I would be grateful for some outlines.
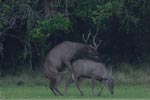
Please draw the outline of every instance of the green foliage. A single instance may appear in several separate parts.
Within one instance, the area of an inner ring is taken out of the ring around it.
[[[123,0],[118,0],[120,1],[114,1],[106,2],[104,5],[100,5],[96,6],[96,10],[92,11],[91,9],[91,17],[95,24],[101,27],[102,26],[106,23],[104,22],[113,16],[113,15],[118,16],[120,16],[122,12],[123,2]]]
[[[83,17],[87,17],[91,15],[91,10],[95,10],[96,9],[96,5],[98,5],[99,1],[100,0],[78,0],[77,5],[75,9],[75,14],[78,16]]]
[[[0,3],[0,29],[1,31],[4,27],[5,29],[5,26],[9,23],[8,20],[10,20],[11,16],[12,18],[11,11],[11,5],[7,3],[6,4]]]
[[[82,37],[80,33],[87,32],[91,28],[93,33],[97,31],[95,27],[99,27],[98,36],[98,40],[100,37],[103,41],[103,43],[99,50],[104,58],[109,59],[113,62],[113,56],[117,59],[116,63],[120,62],[120,60],[124,61],[139,62],[144,61],[150,53],[150,45],[149,47],[150,39],[150,16],[150,0],[51,0],[51,8],[44,3],[45,0],[0,0],[0,43],[4,46],[0,48],[0,56],[3,53],[2,63],[0,63],[0,67],[2,71],[7,73],[10,68],[14,69],[15,72],[19,67],[18,62],[25,66],[29,66],[28,65],[30,61],[39,62],[41,57],[38,55],[44,55],[48,48],[53,42],[54,38],[52,36],[52,42],[46,45],[43,45],[51,34],[56,30],[63,30],[71,33],[72,35],[66,34],[65,40],[71,40],[76,41],[77,38],[68,38],[72,36],[78,37]],[[16,46],[21,49],[12,50],[8,47],[14,47]],[[17,50],[21,53],[13,54]],[[16,62],[9,60],[14,58]],[[51,16],[49,20],[47,16]],[[63,15],[69,15],[67,17]],[[38,60],[34,58],[39,58]]]
[[[83,17],[87,17],[91,18],[96,25],[102,28],[102,26],[104,26],[103,28],[106,28],[106,21],[114,15],[120,17],[120,16],[123,12],[124,0],[115,0],[106,2],[102,2],[101,0],[101,2],[98,0],[92,0],[94,1],[88,0],[84,0],[86,1],[80,1],[76,8],[76,15],[85,18]]]
[[[33,28],[33,29],[30,34],[31,34],[32,39],[38,41],[42,42],[43,40],[43,42],[51,35],[54,30],[61,30],[68,31],[71,25],[71,24],[68,18],[61,14],[57,14],[57,15],[52,16],[52,18],[47,20],[37,21],[37,24],[35,28]]]
[[[149,16],[150,12],[149,14],[150,10],[150,1],[144,0],[146,1],[136,0],[131,0],[129,1],[124,2],[124,13],[123,11],[124,15],[123,13],[124,17],[123,15],[122,19],[123,17],[122,21],[122,25],[124,26],[120,27],[127,33],[133,33],[135,32],[136,34],[140,32],[142,33],[143,32],[143,28],[150,27],[150,26],[147,26],[147,21],[145,20],[148,20],[146,16]],[[141,26],[142,22],[143,24],[144,27]],[[145,29],[144,30],[145,32]]]
[[[97,10],[93,11],[91,11],[92,15],[92,17],[93,21],[97,24],[102,24],[102,21],[109,18],[111,15],[112,17],[112,11],[111,13],[112,9],[112,3],[109,2],[104,5],[102,6],[97,6]]]
[[[48,29],[48,26],[49,28],[48,32],[49,31],[50,32],[51,30],[51,32],[55,30],[68,30],[70,27],[70,23],[69,18],[63,16],[65,15],[62,14],[58,14],[53,16],[52,17],[49,22],[48,24],[47,22],[46,29],[44,30]]]

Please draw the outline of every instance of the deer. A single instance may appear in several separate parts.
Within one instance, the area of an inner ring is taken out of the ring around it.
[[[43,72],[45,77],[50,80],[50,82],[49,87],[51,91],[52,91],[54,95],[62,95],[64,94],[60,92],[58,88],[58,84],[61,78],[61,72],[64,70],[65,66],[69,68],[69,72],[70,71],[72,75],[71,75],[74,80],[74,71],[72,67],[71,62],[75,60],[76,59],[83,58],[87,58],[97,60],[99,59],[99,54],[97,50],[102,41],[98,41],[98,43],[96,43],[95,39],[97,34],[94,36],[92,36],[93,38],[93,45],[88,44],[88,41],[91,36],[91,33],[90,31],[88,35],[85,39],[85,35],[83,33],[83,41],[86,43],[79,43],[75,42],[65,41],[57,45],[49,51],[49,52],[46,58],[44,63],[44,67]]]
[[[96,80],[103,86],[100,89],[99,94],[98,92],[98,96],[100,96],[105,84],[103,83],[107,83],[108,89],[113,96],[114,90],[113,92],[114,86],[114,81],[110,76],[108,73],[104,64],[99,62],[87,59],[79,59],[77,60],[72,63],[72,67],[74,68],[75,80],[71,79],[73,78],[71,76],[67,81],[65,85],[65,89],[64,91],[66,96],[67,89],[71,84],[75,82],[76,86],[79,91],[81,95],[82,96],[83,96],[83,92],[81,91],[80,86],[81,81],[85,78],[87,78],[91,79],[91,86],[92,90],[91,92],[91,96],[93,96],[93,92],[95,80]]]

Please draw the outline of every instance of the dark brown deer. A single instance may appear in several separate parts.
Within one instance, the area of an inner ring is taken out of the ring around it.
[[[101,84],[101,85],[105,85],[102,83],[106,82],[108,86],[108,88],[111,93],[112,94],[113,94],[114,82],[114,80],[110,78],[110,77],[106,69],[104,64],[94,61],[85,59],[81,59],[77,60],[72,63],[72,67],[74,68],[75,80],[72,79],[72,77],[70,77],[66,84],[65,89],[65,96],[66,94],[67,89],[71,83],[75,82],[78,89],[81,95],[83,96],[83,94],[80,88],[80,83],[83,78],[89,78],[91,79],[91,83],[92,89],[91,94],[93,97],[94,81],[96,80],[100,82]],[[100,95],[104,86],[102,86],[102,87],[99,92],[98,95]]]
[[[81,56],[89,57],[89,58],[94,59],[98,59],[99,53],[97,51],[98,46],[101,44],[101,40],[96,46],[96,44],[95,40],[96,36],[93,36],[93,46],[86,44],[81,43],[77,43],[66,41],[58,45],[51,50],[48,54],[44,64],[44,73],[45,77],[49,79],[50,80],[50,84],[49,87],[55,95],[59,95],[57,94],[64,95],[58,90],[57,86],[61,76],[60,73],[64,68],[65,66],[63,65],[65,65],[70,68],[69,69],[72,74],[73,79],[74,77],[74,72],[72,68],[71,61],[77,59]],[[91,34],[90,31],[86,39],[84,35],[83,36],[84,41],[87,43],[89,38]]]

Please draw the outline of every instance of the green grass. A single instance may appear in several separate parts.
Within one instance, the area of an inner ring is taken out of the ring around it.
[[[113,74],[115,81],[116,85],[115,86],[114,93],[115,93],[112,97],[110,94],[107,89],[107,88],[104,89],[101,96],[97,96],[98,90],[99,90],[99,86],[97,82],[94,91],[94,96],[92,97],[90,96],[91,88],[89,80],[82,82],[81,87],[82,90],[84,94],[84,96],[80,96],[80,94],[78,90],[76,89],[75,85],[70,86],[68,89],[67,96],[54,96],[48,87],[49,81],[49,80],[44,77],[42,73],[38,72],[27,73],[25,72],[20,75],[13,76],[9,75],[2,77],[0,77],[0,100],[7,99],[53,99],[88,99],[86,100],[94,99],[98,99],[111,100],[109,99],[118,100],[130,100],[145,99],[150,100],[150,70],[149,72],[150,69],[138,70],[134,70],[128,67],[128,65],[124,65],[122,70]],[[62,80],[60,84],[61,86],[59,87],[62,92],[64,88],[64,84],[67,78],[67,73],[65,73],[62,78]],[[23,85],[19,86],[17,86],[17,83],[20,81],[24,82],[23,83]]]
[[[6,86],[0,87],[0,95],[1,99],[102,99],[107,100],[111,99],[126,100],[124,99],[128,100],[133,99],[131,100],[140,99],[146,99],[150,100],[150,85],[122,85],[116,86],[114,90],[115,92],[115,93],[112,97],[110,94],[107,89],[107,88],[104,89],[101,96],[97,96],[98,90],[99,90],[98,86],[95,86],[94,92],[94,96],[92,98],[90,95],[91,89],[89,85],[84,86],[84,84],[81,84],[81,88],[84,94],[84,96],[80,96],[79,92],[78,91],[75,86],[76,85],[73,85],[69,87],[67,92],[67,96],[54,96],[50,90],[49,89],[47,85],[47,87],[45,86]],[[63,91],[63,86],[62,87],[61,85],[60,90]]]

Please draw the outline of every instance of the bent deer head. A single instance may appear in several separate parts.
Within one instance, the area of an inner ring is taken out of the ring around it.
[[[98,40],[97,37],[98,32],[95,33],[97,34],[92,35],[90,29],[89,32],[86,38],[84,34],[82,36],[83,40],[85,43],[85,44],[89,45],[87,46],[88,48],[89,53],[95,56],[99,56],[99,54],[97,50],[100,45],[101,45],[102,41],[103,40]],[[92,44],[88,44],[88,42],[91,36],[92,38]]]

